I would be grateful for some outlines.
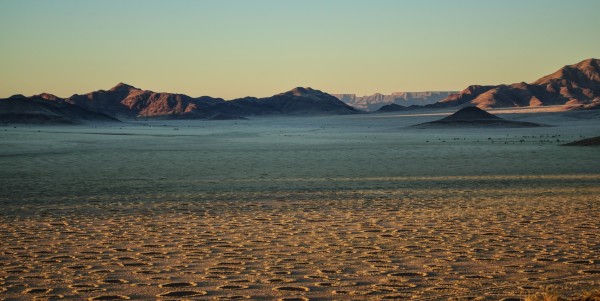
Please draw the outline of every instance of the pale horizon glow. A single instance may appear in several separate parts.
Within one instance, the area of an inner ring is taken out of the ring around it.
[[[286,91],[298,86],[310,87],[330,93],[346,93],[362,95],[411,91],[459,91],[473,84],[509,84],[522,81],[531,82],[564,66],[589,58],[600,58],[600,42],[598,38],[600,1],[594,0],[559,1],[553,0],[505,1],[457,0],[398,1],[394,0],[360,1],[339,0],[321,1],[314,0],[292,1],[264,0],[144,1],[6,0],[0,2],[0,40],[3,44],[0,59],[0,99],[15,94],[32,95],[47,92],[62,97],[110,88],[120,82],[153,91],[182,93],[192,96],[206,95],[228,99],[249,96],[263,97]]]

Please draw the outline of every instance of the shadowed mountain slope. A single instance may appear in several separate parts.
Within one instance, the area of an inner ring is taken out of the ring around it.
[[[38,124],[76,124],[84,122],[99,121],[119,121],[104,114],[89,111],[71,104],[66,103],[61,99],[55,96],[48,95],[28,97],[20,95],[16,95],[6,99],[0,99],[0,123],[15,123]],[[50,97],[53,100],[49,101]]]

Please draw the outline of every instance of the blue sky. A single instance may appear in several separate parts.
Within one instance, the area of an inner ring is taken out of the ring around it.
[[[379,92],[438,90],[460,90],[471,84],[493,84],[532,81],[567,64],[572,64],[591,57],[600,57],[600,41],[598,37],[600,1],[585,0],[563,1],[408,0],[340,1],[229,0],[201,1],[97,1],[61,0],[49,1],[5,0],[0,2],[0,40],[3,44],[0,59],[0,98],[19,93],[29,95],[47,91],[62,96],[109,88],[119,82],[126,82],[145,89],[230,98],[245,96],[267,96],[299,86],[309,86],[333,93],[369,94]]]

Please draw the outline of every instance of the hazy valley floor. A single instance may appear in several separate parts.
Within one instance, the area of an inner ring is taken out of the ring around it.
[[[600,120],[595,112],[560,113],[512,114],[503,117],[555,125],[549,128],[469,130],[416,130],[405,126],[440,118],[434,115],[398,116],[393,114],[334,117],[259,119],[243,121],[182,121],[70,127],[0,127],[0,206],[0,299],[16,300],[45,299],[239,299],[306,298],[312,300],[358,299],[486,299],[519,298],[549,287],[572,294],[600,286],[600,151],[596,148],[560,147],[560,143],[598,135]]]

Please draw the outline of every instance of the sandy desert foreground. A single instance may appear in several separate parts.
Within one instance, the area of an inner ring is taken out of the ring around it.
[[[104,128],[2,128],[0,150],[2,190],[0,194],[0,299],[5,300],[155,300],[222,300],[245,299],[270,300],[377,300],[400,299],[437,300],[516,300],[547,289],[569,295],[600,287],[600,155],[597,149],[560,147],[556,140],[567,141],[597,133],[598,120],[550,114],[530,117],[556,127],[505,131],[421,132],[403,127],[438,116],[400,118],[387,115],[365,118],[268,120],[246,121],[242,124],[206,123],[201,126],[135,126]]]
[[[600,197],[600,186],[563,189],[492,189],[481,191],[448,190],[406,191],[357,191],[350,193],[285,196],[263,195],[243,202],[179,198],[173,201],[149,202],[141,200],[101,202],[91,200],[85,204],[5,205],[2,217],[1,296],[6,299],[81,299],[102,300],[125,299],[257,299],[308,300],[363,299],[498,299],[523,297],[549,288],[568,293],[576,293],[598,287],[600,283],[600,210],[596,202]],[[582,180],[600,180],[596,177]]]

